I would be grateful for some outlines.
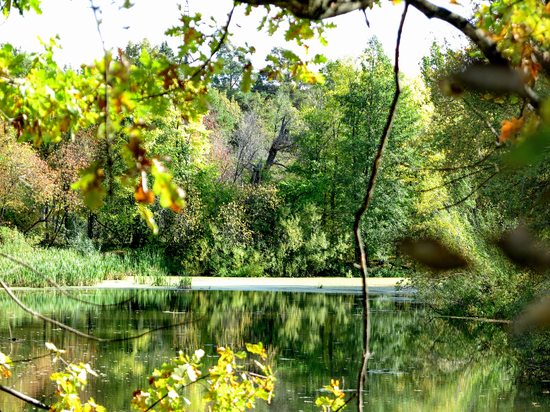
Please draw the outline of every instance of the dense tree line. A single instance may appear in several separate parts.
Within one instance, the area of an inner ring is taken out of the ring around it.
[[[228,64],[214,80],[209,96],[209,113],[197,122],[180,121],[176,108],[161,116],[148,116],[149,130],[142,135],[147,154],[168,157],[167,167],[174,180],[187,193],[182,211],[167,210],[154,202],[151,209],[159,228],[159,236],[154,236],[136,212],[133,200],[138,195],[113,178],[124,170],[130,144],[129,136],[120,132],[110,147],[96,143],[90,136],[95,132],[93,127],[81,132],[77,139],[66,138],[30,151],[50,172],[42,171],[45,179],[57,173],[54,192],[69,198],[62,200],[44,195],[27,199],[25,207],[4,202],[4,221],[38,237],[43,244],[64,246],[82,231],[102,250],[126,248],[151,248],[161,250],[172,273],[200,275],[286,276],[353,275],[355,251],[350,232],[354,212],[361,199],[360,192],[368,177],[365,172],[373,158],[377,137],[381,133],[392,92],[392,65],[376,39],[371,39],[361,58],[327,63],[324,68],[326,83],[313,85],[290,81],[290,73],[282,71],[279,81],[268,81],[259,74],[251,91],[245,94],[233,86],[242,75],[241,52],[229,44],[222,51],[222,57],[237,64]],[[380,183],[380,191],[386,193],[376,201],[374,212],[363,225],[369,241],[369,255],[372,265],[395,264],[396,252],[393,240],[406,234],[413,205],[413,188],[406,183],[406,170],[401,166],[410,154],[406,142],[416,139],[422,114],[416,109],[415,92],[410,86],[400,107],[400,120],[392,135],[392,159],[385,167]],[[72,200],[77,193],[69,187],[77,179],[76,172],[97,158],[105,159],[109,150],[109,163],[104,163],[107,196],[103,205],[93,212],[80,208]],[[156,48],[145,42],[127,46],[125,57],[140,66],[140,56],[173,55],[166,45]],[[38,196],[29,185],[19,182],[19,189]],[[383,230],[372,228],[372,221],[384,221]],[[12,158],[6,156],[5,165],[14,165]],[[278,48],[275,52],[284,58],[286,51]],[[4,138],[16,142],[7,130]],[[47,184],[40,184],[41,190],[47,190]]]
[[[133,160],[131,136],[121,131],[109,146],[94,140],[95,126],[79,132],[78,138],[63,137],[61,142],[35,147],[16,145],[13,130],[4,127],[0,166],[4,172],[0,190],[2,221],[36,238],[42,245],[63,247],[88,238],[100,250],[144,248],[162,253],[169,273],[194,275],[289,276],[354,276],[357,257],[350,229],[365,186],[393,92],[392,65],[376,38],[372,38],[360,58],[327,62],[321,70],[326,81],[314,84],[291,80],[289,61],[272,81],[259,72],[249,93],[238,88],[245,70],[243,50],[228,43],[220,49],[221,58],[228,62],[214,78],[208,94],[208,113],[196,121],[184,121],[175,106],[162,115],[147,116],[148,129],[141,135],[146,155],[163,157],[174,183],[186,190],[185,205],[166,210],[158,200],[150,207],[160,235],[153,235],[133,203],[140,195],[118,178]],[[469,258],[491,286],[512,270],[489,241],[515,225],[521,215],[534,227],[546,226],[544,207],[537,213],[521,205],[540,205],[533,198],[540,192],[542,174],[530,168],[520,172],[498,169],[508,150],[501,134],[501,120],[524,116],[525,104],[521,99],[473,91],[451,95],[442,85],[456,69],[475,60],[471,49],[452,50],[434,44],[431,55],[424,59],[421,78],[405,80],[405,86],[373,204],[361,225],[367,244],[369,265],[376,275],[396,275],[396,269],[411,268],[411,262],[402,255],[396,240],[431,235]],[[82,207],[72,187],[81,169],[101,158],[108,193],[102,206],[92,212]],[[121,57],[138,67],[157,57],[174,59],[174,52],[165,44],[155,47],[146,42],[128,45]],[[500,310],[478,309],[483,297],[478,294],[475,308],[482,314],[503,315]],[[273,52],[283,62],[290,52],[277,47]],[[521,278],[513,284],[532,285]]]

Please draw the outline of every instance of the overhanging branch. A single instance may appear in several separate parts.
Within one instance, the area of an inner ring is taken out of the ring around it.
[[[11,388],[0,385],[0,391],[3,391],[40,409],[46,410],[50,410],[49,406],[44,404],[37,400],[19,392]]]
[[[417,9],[429,18],[435,18],[440,19],[450,24],[459,30],[474,42],[492,64],[503,65],[507,65],[508,61],[502,55],[498,49],[495,41],[481,30],[477,28],[465,18],[442,7],[437,6],[425,0],[412,0],[408,3]]]
[[[409,4],[416,8],[429,18],[438,18],[450,24],[459,30],[477,45],[491,64],[499,66],[509,66],[509,62],[498,49],[497,44],[493,39],[482,30],[477,28],[465,18],[442,7],[437,6],[426,0],[410,0]],[[519,93],[523,96],[529,99],[532,106],[536,109],[540,108],[541,98],[528,85],[523,84]]]
[[[298,17],[314,20],[319,20],[333,17],[369,7],[376,1],[374,0],[245,0],[240,2],[253,5],[274,5],[288,10]]]

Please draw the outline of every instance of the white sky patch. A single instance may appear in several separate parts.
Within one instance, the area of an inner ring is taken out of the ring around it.
[[[28,52],[39,52],[44,50],[37,39],[39,35],[45,42],[59,34],[62,50],[56,50],[55,58],[60,66],[69,65],[77,68],[83,63],[89,63],[103,56],[102,46],[90,2],[85,0],[50,0],[42,3],[43,15],[29,13],[22,17],[14,13],[0,27],[0,43],[8,42]],[[166,0],[147,1],[135,0],[135,6],[128,10],[118,8],[122,0],[113,5],[111,1],[96,0],[95,4],[101,7],[101,29],[107,48],[125,48],[129,41],[136,43],[146,38],[154,46],[166,41],[176,51],[182,40],[164,36],[165,29],[178,24],[180,13],[176,1]],[[327,32],[328,46],[324,47],[315,40],[309,41],[309,55],[322,54],[333,60],[347,56],[352,57],[360,55],[371,37],[376,35],[382,44],[387,55],[393,60],[397,31],[404,4],[394,6],[389,2],[384,1],[384,5],[367,11],[370,28],[366,24],[363,13],[359,11],[331,19],[338,27]],[[400,63],[401,69],[409,75],[419,74],[419,63],[422,57],[428,55],[430,46],[436,38],[441,43],[445,38],[454,47],[465,45],[466,41],[459,31],[441,21],[428,19],[414,8],[410,7],[402,39]],[[236,9],[230,29],[232,43],[240,46],[247,42],[258,50],[252,61],[257,68],[263,67],[266,56],[273,47],[289,48],[305,58],[305,49],[285,41],[281,32],[272,37],[256,31],[262,9],[245,18],[242,6]],[[219,26],[224,26],[232,3],[228,0],[188,0],[191,13],[201,12],[206,21],[211,16],[215,17]],[[464,16],[471,14],[466,7],[454,6],[447,1],[439,1],[438,4]]]

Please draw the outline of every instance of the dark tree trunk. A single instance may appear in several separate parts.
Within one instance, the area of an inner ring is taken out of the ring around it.
[[[275,162],[276,157],[279,151],[288,149],[294,144],[289,134],[288,126],[290,121],[285,115],[282,120],[277,137],[273,141],[268,153],[268,156],[265,164],[260,160],[258,164],[254,166],[251,176],[250,184],[257,187],[261,182],[262,173],[267,174]]]

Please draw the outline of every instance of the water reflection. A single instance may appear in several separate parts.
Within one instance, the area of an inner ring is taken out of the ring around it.
[[[46,354],[44,342],[52,340],[59,348],[67,349],[66,359],[91,363],[101,376],[91,381],[86,393],[111,411],[128,411],[132,391],[146,385],[146,376],[180,350],[192,351],[200,347],[205,348],[207,365],[216,362],[216,345],[230,345],[236,349],[243,349],[245,342],[263,342],[270,350],[270,358],[278,377],[275,401],[270,407],[259,404],[259,411],[318,411],[313,402],[331,378],[341,379],[345,390],[352,391],[356,386],[356,375],[361,361],[361,302],[359,296],[277,292],[221,291],[196,291],[178,292],[153,290],[141,293],[121,307],[99,308],[72,301],[53,292],[23,292],[20,297],[27,306],[94,336],[105,338],[131,336],[169,324],[202,319],[186,325],[153,333],[135,340],[107,344],[88,341],[31,317],[4,296],[0,296],[0,349],[17,361]],[[516,368],[507,351],[506,335],[501,325],[429,318],[422,308],[410,302],[393,300],[383,296],[372,299],[372,350],[376,353],[370,364],[366,399],[369,411],[465,411],[519,411],[538,405],[550,407],[549,395],[543,393],[547,388],[517,385],[514,379]],[[50,356],[29,362],[18,362],[14,369],[14,376],[3,383],[49,404],[55,389],[47,377],[60,365],[51,366]],[[132,291],[81,291],[78,297],[100,303],[108,304],[129,298]],[[5,412],[24,410],[26,406],[0,392],[0,410]],[[194,391],[187,398],[198,399],[200,392]]]

